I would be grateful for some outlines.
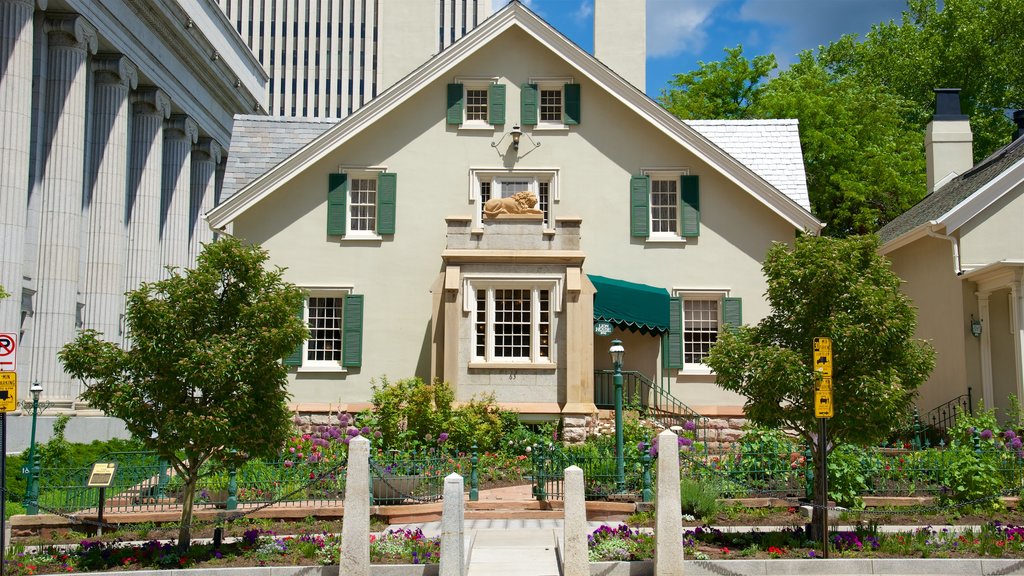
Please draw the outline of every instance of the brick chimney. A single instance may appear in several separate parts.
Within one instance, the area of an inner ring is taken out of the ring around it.
[[[936,112],[932,121],[926,126],[925,143],[928,193],[934,192],[936,185],[965,172],[973,166],[972,134],[967,116],[961,113],[959,94],[961,89],[936,88]]]
[[[646,90],[646,0],[594,0],[594,56],[636,87],[642,91]]]

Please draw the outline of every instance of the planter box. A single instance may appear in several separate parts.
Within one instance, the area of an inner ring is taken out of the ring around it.
[[[414,490],[419,486],[422,480],[421,476],[389,476],[380,478],[374,478],[372,482],[372,492],[374,500],[374,504],[382,505],[402,503],[408,495],[414,494]]]

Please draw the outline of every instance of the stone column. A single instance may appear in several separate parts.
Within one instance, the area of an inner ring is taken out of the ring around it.
[[[202,249],[201,244],[213,242],[213,234],[203,216],[215,206],[216,188],[216,171],[221,159],[222,149],[219,143],[213,139],[204,137],[199,139],[197,144],[193,146],[191,160],[191,189],[189,253],[189,266],[193,265]]]
[[[658,456],[655,526],[655,548],[654,571],[655,576],[683,576],[682,520],[680,486],[679,453],[678,436],[669,430],[665,430],[657,436]]]
[[[6,64],[0,79],[0,122],[5,136],[0,142],[0,203],[0,283],[12,297],[0,301],[0,332],[18,332],[20,328],[20,315],[24,253],[24,242],[28,200],[32,98],[33,54],[33,15],[36,2],[32,0],[0,0],[0,60]],[[44,10],[47,4],[43,0],[39,5]]]
[[[187,265],[189,252],[188,242],[190,230],[189,223],[189,209],[191,181],[191,151],[198,138],[198,127],[195,121],[184,115],[174,115],[164,122],[164,141],[160,238],[162,266],[173,266],[180,269]],[[165,277],[167,273],[162,273],[160,277]]]
[[[342,542],[339,574],[347,576],[370,576],[369,531],[370,514],[369,505],[369,440],[358,435],[349,444],[344,505],[344,522],[342,528]]]
[[[75,401],[79,389],[64,372],[56,356],[61,347],[75,337],[79,281],[81,215],[85,167],[86,57],[97,50],[96,30],[81,16],[49,18],[45,24],[49,45],[46,57],[47,72],[44,108],[43,158],[40,180],[40,213],[36,308],[33,333],[32,376],[42,384],[49,399],[59,401]]]
[[[443,492],[440,559],[439,576],[464,576],[465,572],[464,563],[465,559],[464,542],[464,481],[462,476],[456,473],[452,473],[444,478]]]
[[[564,511],[563,534],[564,551],[563,570],[564,576],[590,576],[590,569],[588,550],[588,530],[586,513],[584,477],[583,469],[574,465],[565,469],[564,474]]]
[[[128,231],[128,253],[125,288],[129,291],[137,289],[142,282],[156,280],[160,275],[159,230],[163,144],[163,121],[170,116],[170,100],[160,89],[145,88],[132,95],[133,104],[129,163],[128,194],[125,213]]]
[[[89,231],[84,284],[84,327],[100,331],[108,341],[118,341],[120,337],[120,320],[124,309],[125,267],[127,256],[127,231],[125,225],[125,206],[128,160],[128,94],[137,85],[137,67],[125,56],[108,56],[94,59],[92,67],[95,75],[93,109],[92,148],[91,186],[85,199],[89,207]]]

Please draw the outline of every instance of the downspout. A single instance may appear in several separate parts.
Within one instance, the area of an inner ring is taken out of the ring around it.
[[[929,230],[926,234],[930,237],[942,240],[946,240],[950,241],[952,250],[954,274],[959,277],[964,273],[960,263],[960,257],[958,239],[950,235],[942,234]],[[934,222],[930,223],[934,225]]]

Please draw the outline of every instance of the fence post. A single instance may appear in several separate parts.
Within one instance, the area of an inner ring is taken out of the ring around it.
[[[809,463],[813,461],[813,455],[809,446],[805,452],[805,464],[804,468],[805,478],[805,495],[807,500],[810,501],[813,497],[814,468]]]
[[[980,437],[977,428],[974,428],[972,432],[972,439],[973,443],[974,451],[976,455],[981,455]]]
[[[921,434],[922,428],[920,423],[919,414],[917,407],[915,407],[913,416],[914,420],[913,428],[914,430],[914,450],[920,450],[923,445],[921,438]]]
[[[165,487],[169,481],[168,464],[166,460],[160,458],[157,491],[157,496],[161,499],[165,497]]]
[[[474,443],[472,447],[470,482],[469,501],[478,501],[479,495],[478,464],[479,460],[478,453],[478,446]]]
[[[653,498],[651,471],[652,458],[649,449],[649,443],[643,443],[643,453],[641,457],[642,465],[642,502],[651,502]]]
[[[533,492],[535,498],[541,501],[545,501],[547,497],[545,487],[546,479],[543,464],[543,455],[539,454],[542,448],[539,444],[535,444],[530,448],[531,452],[531,459],[533,466],[534,487]]]
[[[236,510],[238,501],[237,496],[237,470],[233,467],[229,470],[228,495],[226,503],[226,510]]]

